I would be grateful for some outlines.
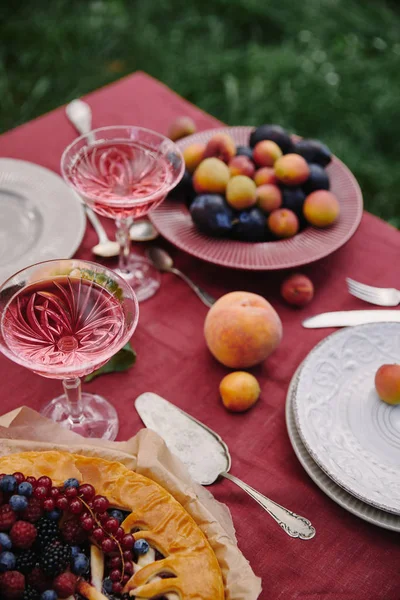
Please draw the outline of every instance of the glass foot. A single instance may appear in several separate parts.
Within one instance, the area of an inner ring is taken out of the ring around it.
[[[119,423],[117,413],[113,405],[102,397],[98,395],[87,393],[82,393],[81,397],[82,413],[81,417],[77,420],[71,418],[69,406],[65,394],[54,399],[41,410],[41,414],[66,428],[71,430],[87,438],[100,438],[108,440],[115,440],[119,429]]]
[[[116,269],[117,274],[124,278],[127,283],[131,286],[135,293],[139,302],[146,300],[155,294],[160,286],[161,281],[159,271],[146,259],[134,255],[130,257],[128,265],[128,271],[123,271],[119,269]]]

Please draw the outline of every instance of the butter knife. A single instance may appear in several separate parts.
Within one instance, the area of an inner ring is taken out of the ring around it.
[[[400,322],[400,310],[351,310],[347,311],[338,311],[322,313],[305,319],[302,323],[303,327],[308,328],[339,327],[346,326],[352,326],[370,323],[381,322]]]
[[[171,452],[177,456],[187,467],[194,480],[203,485],[209,485],[215,482],[219,476],[225,477],[236,484],[258,502],[289,536],[306,540],[311,539],[315,536],[315,529],[307,519],[294,513],[271,500],[230,473],[231,459],[228,448],[219,435],[206,426],[177,407],[156,394],[147,392],[140,395],[135,402],[135,407],[146,427],[156,432],[163,438]]]

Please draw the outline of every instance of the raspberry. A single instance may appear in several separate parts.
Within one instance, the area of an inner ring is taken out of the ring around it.
[[[46,575],[54,577],[64,572],[71,560],[72,551],[70,545],[63,545],[60,541],[55,541],[46,546],[40,559],[40,565]]]
[[[36,527],[32,524],[28,522],[24,521],[17,521],[12,527],[10,533],[10,537],[13,544],[16,548],[27,549],[31,547],[36,539],[37,533]]]
[[[12,600],[16,599],[21,598],[24,592],[25,586],[25,578],[23,574],[16,571],[7,571],[1,575],[0,580],[0,589],[2,593],[0,598],[5,598],[8,600]]]
[[[76,576],[69,572],[65,572],[57,577],[53,582],[53,588],[56,592],[60,598],[64,599],[74,594],[76,586],[77,580]]]
[[[34,567],[34,569],[28,574],[26,578],[27,582],[31,587],[40,592],[42,592],[48,589],[51,589],[52,584],[51,579],[47,578],[43,571],[38,567]]]
[[[68,543],[73,545],[81,543],[87,539],[88,534],[81,526],[79,522],[73,519],[71,519],[64,522],[61,529],[62,536],[64,540]]]
[[[28,503],[28,507],[22,514],[23,519],[32,523],[36,522],[43,514],[43,510],[41,502],[38,498],[34,497],[30,497]]]
[[[15,512],[11,508],[9,504],[5,504],[0,507],[0,531],[9,531],[17,519]]]

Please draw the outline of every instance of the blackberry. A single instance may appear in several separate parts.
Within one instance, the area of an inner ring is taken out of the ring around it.
[[[65,545],[56,540],[44,547],[43,553],[40,558],[40,566],[45,574],[46,575],[53,578],[65,571],[69,565],[72,557],[71,548],[69,545]]]
[[[39,592],[29,585],[28,584],[26,588],[25,589],[21,600],[40,600],[40,592]]]
[[[59,537],[59,529],[58,522],[47,518],[48,517],[44,516],[38,521],[36,525],[37,529],[37,533],[36,544],[39,550],[41,551],[51,542]]]
[[[16,557],[16,570],[17,570],[25,575],[31,572],[38,562],[38,558],[36,553],[32,549],[28,549],[19,553]]]

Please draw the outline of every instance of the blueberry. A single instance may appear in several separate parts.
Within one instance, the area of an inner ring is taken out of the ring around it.
[[[7,492],[11,492],[15,491],[17,485],[17,481],[14,476],[10,475],[5,475],[0,481],[0,491]]]
[[[106,593],[110,594],[112,591],[113,583],[111,579],[110,578],[106,578],[103,582],[103,589]]]
[[[140,539],[134,542],[134,550],[137,554],[141,555],[146,554],[149,550],[150,547],[148,543],[145,539]]]
[[[57,600],[58,597],[56,592],[53,590],[47,590],[43,592],[40,597],[40,600]]]
[[[10,497],[9,502],[10,506],[13,511],[18,512],[25,510],[28,506],[28,501],[26,497],[21,495],[14,495]]]
[[[14,554],[8,551],[7,551],[0,553],[0,572],[8,571],[14,569],[16,564],[16,559]]]
[[[17,490],[20,495],[28,497],[32,495],[33,490],[33,486],[28,482],[23,482],[18,485],[18,486]]]
[[[58,509],[55,509],[47,513],[47,518],[54,521],[60,520],[59,519],[62,513],[62,511]]]
[[[81,554],[81,550],[79,546],[71,546],[71,554],[72,558],[74,558],[78,555]]]
[[[12,547],[12,543],[10,537],[5,533],[0,533],[0,546],[1,546],[3,550],[10,550]]]
[[[81,553],[76,556],[75,557],[72,563],[72,572],[77,575],[82,575],[86,573],[88,571],[89,567],[89,559],[82,553]]]
[[[68,478],[64,483],[64,489],[69,487],[73,487],[78,488],[80,484],[78,480],[74,478]]]
[[[124,516],[122,512],[118,510],[115,509],[115,510],[110,511],[110,516],[118,520],[120,524],[124,519]]]

